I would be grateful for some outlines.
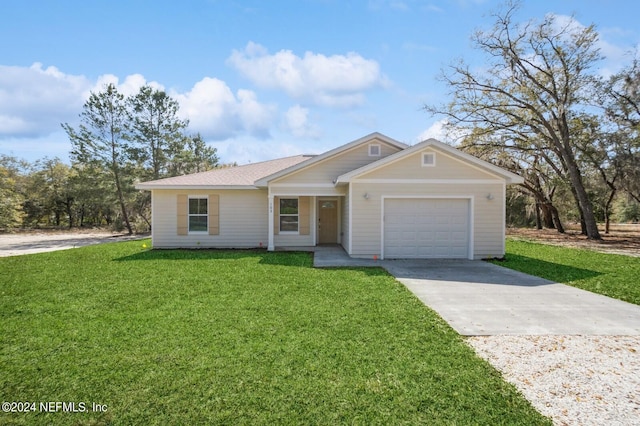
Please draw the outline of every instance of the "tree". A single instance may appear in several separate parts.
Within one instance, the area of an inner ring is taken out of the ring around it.
[[[588,71],[600,58],[596,44],[598,36],[593,26],[578,27],[569,22],[564,24],[553,15],[547,15],[540,24],[532,21],[519,25],[513,21],[518,5],[511,2],[504,13],[495,15],[496,22],[491,30],[475,32],[472,38],[475,47],[487,56],[489,63],[485,71],[475,71],[462,61],[452,65],[449,72],[443,72],[443,79],[451,90],[452,101],[446,106],[424,106],[430,113],[446,115],[453,126],[475,129],[476,134],[499,135],[505,146],[512,150],[529,150],[544,153],[544,160],[555,170],[566,174],[584,224],[583,230],[589,239],[601,239],[590,198],[585,187],[573,137],[572,120],[585,107],[588,90],[596,85],[596,80]]]
[[[131,166],[131,148],[129,143],[128,124],[129,115],[127,111],[124,95],[120,94],[114,84],[107,84],[101,92],[97,93],[92,92],[83,107],[83,111],[80,115],[81,123],[77,130],[67,123],[62,125],[67,133],[72,145],[71,157],[74,162],[86,164],[96,162],[104,166],[111,173],[122,218],[129,234],[134,233],[128,215],[125,193],[130,192],[132,177],[127,169]]]
[[[118,205],[115,188],[111,172],[98,162],[94,161],[87,163],[75,163],[72,167],[73,171],[70,178],[71,189],[76,198],[74,213],[78,227],[93,226],[112,225],[115,215],[114,206]]]
[[[616,131],[608,131],[606,127],[602,122],[602,117],[591,115],[584,115],[577,118],[574,127],[574,134],[580,159],[586,166],[585,174],[591,174],[590,190],[595,207],[601,208],[605,223],[605,234],[609,234],[613,202],[618,193],[620,180],[622,173],[619,150],[623,143],[622,134]]]
[[[609,78],[608,84],[605,88],[606,94],[609,98],[606,107],[607,114],[614,122],[628,126],[636,131],[640,130],[640,61],[634,60],[630,66]]]
[[[37,226],[44,219],[48,225],[61,226],[65,223],[70,229],[73,225],[74,219],[73,207],[75,198],[72,192],[70,181],[72,169],[58,158],[51,159],[44,158],[35,162],[30,173],[26,176],[27,194],[27,201],[25,208],[27,216],[25,218],[26,223]]]
[[[28,163],[0,153],[0,229],[11,230],[20,226],[24,217],[23,205],[25,199],[23,187],[24,173]]]
[[[179,103],[168,95],[164,91],[156,90],[148,86],[142,86],[136,96],[128,98],[127,102],[132,114],[131,124],[132,138],[135,143],[135,150],[138,160],[148,173],[147,177],[154,180],[167,176],[169,163],[172,157],[181,152],[184,145],[183,138],[183,132],[189,122],[178,118]]]
[[[524,182],[518,186],[521,193],[530,196],[533,200],[533,211],[535,215],[537,229],[542,229],[543,225],[550,229],[557,229],[559,233],[564,233],[564,228],[561,222],[558,211],[554,204],[554,198],[561,181],[557,178],[554,170],[545,163],[545,153],[535,150],[510,150],[501,139],[488,134],[479,134],[471,133],[462,140],[460,148],[477,157],[520,175],[524,178]]]
[[[180,152],[176,152],[169,164],[168,172],[169,176],[176,176],[186,174],[203,172],[215,168],[219,166],[219,159],[217,155],[217,149],[206,145],[206,143],[200,134],[190,136],[184,136],[182,148]]]
[[[189,122],[178,117],[179,103],[162,91],[144,85],[136,95],[125,98],[112,83],[105,86],[101,92],[91,93],[80,114],[81,122],[77,129],[66,123],[62,125],[69,137],[72,145],[72,173],[71,184],[74,196],[74,208],[67,208],[68,212],[73,212],[79,225],[105,223],[117,227],[122,223],[131,234],[135,225],[141,224],[150,229],[150,194],[146,192],[136,192],[133,185],[134,181],[154,179],[207,170],[217,166],[218,160],[215,148],[208,147],[200,135],[188,136],[184,133]],[[114,216],[114,206],[121,212]]]
[[[603,85],[601,103],[605,105],[606,115],[616,128],[611,132],[616,143],[613,150],[616,157],[616,163],[620,176],[620,187],[639,203],[640,201],[640,148],[640,63],[636,59],[630,66],[614,75]]]

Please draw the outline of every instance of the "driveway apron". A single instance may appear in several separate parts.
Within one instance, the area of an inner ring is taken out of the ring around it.
[[[317,266],[381,266],[402,283],[426,305],[433,309],[459,333],[466,336],[491,335],[640,335],[640,306],[621,301],[562,284],[556,283],[481,261],[459,260],[389,260],[375,262],[354,259],[353,265],[349,264],[347,255],[334,251],[316,251]]]

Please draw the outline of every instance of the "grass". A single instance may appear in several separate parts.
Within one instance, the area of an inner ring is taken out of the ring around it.
[[[583,289],[635,304],[640,304],[640,259],[629,256],[602,253],[593,251],[555,246],[519,240],[507,239],[506,248],[506,260],[497,264],[513,269],[557,282],[564,283]]]
[[[93,403],[107,405],[107,412],[66,413],[60,412],[0,413],[0,424],[157,424],[505,424],[514,425],[551,424],[489,365],[478,357],[448,325],[381,269],[313,269],[310,254],[251,251],[148,251],[139,240],[64,251],[0,259],[0,394],[2,401],[84,402],[89,412]]]

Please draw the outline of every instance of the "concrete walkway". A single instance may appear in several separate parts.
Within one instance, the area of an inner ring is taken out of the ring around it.
[[[640,306],[624,302],[562,284],[555,283],[482,261],[456,260],[394,260],[352,259],[339,247],[316,247],[313,266],[320,267],[378,266],[384,268],[401,282],[426,305],[433,309],[459,333],[466,336],[485,335],[640,335]]]

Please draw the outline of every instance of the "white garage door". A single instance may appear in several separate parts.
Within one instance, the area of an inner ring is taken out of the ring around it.
[[[384,258],[468,258],[470,229],[469,222],[469,200],[465,199],[386,199],[384,207]]]

